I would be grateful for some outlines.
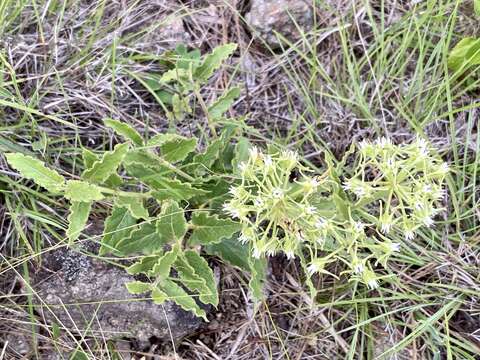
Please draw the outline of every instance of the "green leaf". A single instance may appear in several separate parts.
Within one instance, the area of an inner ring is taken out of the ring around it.
[[[163,203],[161,212],[158,218],[156,225],[157,232],[162,236],[162,240],[166,242],[176,242],[182,239],[186,233],[187,229],[187,224],[184,215],[184,210],[174,201],[171,200]]]
[[[158,178],[154,180],[150,180],[146,182],[152,189],[152,196],[156,199],[160,201],[170,199],[178,201],[187,200],[193,197],[207,194],[208,192],[197,188],[193,188],[191,184],[187,183],[183,183],[176,179]]]
[[[130,214],[137,219],[148,219],[149,215],[147,210],[143,204],[143,199],[136,197],[119,196],[116,201],[116,206],[123,207],[129,210]]]
[[[114,206],[111,214],[105,221],[103,240],[99,252],[100,256],[109,253],[115,250],[118,243],[122,240],[129,237],[132,231],[136,229],[135,225],[137,221],[126,208],[122,207]]]
[[[168,301],[168,295],[164,292],[158,288],[158,286],[154,288],[151,294],[153,302],[156,304],[163,304],[167,299]]]
[[[194,75],[194,79],[202,83],[206,82],[222,64],[227,58],[231,56],[236,49],[237,45],[233,43],[229,43],[221,46],[216,47],[211,53],[205,56],[202,63],[196,70]]]
[[[474,11],[477,16],[480,16],[480,0],[474,0]]]
[[[182,253],[177,256],[174,266],[181,284],[194,293],[201,294],[199,297],[206,296],[207,301],[200,300],[206,303],[211,300],[208,296],[210,295],[210,290],[207,286],[205,280],[196,274],[196,269],[191,266],[186,258],[183,253]]]
[[[266,259],[258,259],[250,258],[249,261],[250,265],[251,279],[250,278],[249,286],[252,296],[255,301],[261,301],[264,297],[263,289],[266,279],[267,263]]]
[[[179,135],[173,134],[160,134],[151,138],[148,142],[147,146],[154,146],[160,148],[160,153],[163,159],[169,162],[177,162],[182,161],[186,158],[188,154],[195,150],[197,143],[197,138],[187,138]]]
[[[73,202],[70,206],[70,213],[67,219],[69,225],[66,234],[70,242],[71,243],[77,239],[87,223],[91,208],[91,202]]]
[[[84,164],[85,169],[90,169],[96,161],[98,161],[99,157],[94,153],[88,149],[86,148],[82,148],[82,156]],[[114,188],[120,186],[123,182],[122,178],[117,174],[112,174],[105,182],[105,184],[109,186]]]
[[[206,286],[206,291],[201,291],[199,297],[202,302],[210,304],[217,306],[219,301],[216,283],[212,269],[209,266],[206,260],[202,257],[195,251],[191,250],[186,250],[183,254],[186,259],[191,267],[195,270],[195,274],[202,279],[203,279]]]
[[[454,71],[465,70],[473,66],[480,65],[480,38],[476,39],[477,38],[468,37],[463,39],[450,51],[448,59],[448,67]]]
[[[208,254],[218,256],[224,261],[230,264],[230,265],[238,267],[245,271],[250,272],[250,266],[248,261],[250,254],[248,247],[244,245],[238,240],[238,236],[234,236],[225,239],[218,243],[214,244],[210,244],[204,247],[204,249]]]
[[[89,181],[98,183],[102,183],[108,179],[112,174],[116,174],[117,169],[122,162],[129,149],[129,143],[124,143],[122,144],[117,144],[113,151],[109,151],[104,153],[100,160],[98,160],[88,169],[82,174],[82,178]]]
[[[192,214],[193,231],[189,240],[190,244],[201,244],[203,245],[221,242],[223,239],[231,237],[235,233],[241,230],[241,224],[229,219],[220,219],[216,216],[212,216],[203,211],[197,211]]]
[[[148,256],[144,257],[139,261],[133,264],[126,269],[127,273],[131,275],[136,275],[142,273],[146,274],[151,270],[158,260],[159,256],[160,255],[154,255],[152,256]]]
[[[144,150],[135,149],[137,150],[132,150],[127,153],[124,159],[124,164],[127,165],[135,164],[140,165],[147,167],[154,168],[162,167],[162,165],[158,158],[153,154]]]
[[[185,69],[174,68],[162,74],[160,78],[160,83],[165,84],[169,83],[173,81],[180,81],[185,80],[189,78],[189,70]]]
[[[112,119],[105,119],[104,122],[105,125],[111,128],[118,134],[128,140],[131,140],[135,145],[142,146],[143,144],[143,139],[141,135],[131,126],[129,124]]]
[[[98,157],[95,153],[90,150],[86,148],[82,148],[82,157],[85,169],[90,169],[93,165],[98,159]]]
[[[158,259],[153,267],[148,274],[151,276],[155,276],[158,280],[163,281],[169,277],[171,268],[173,264],[176,260],[179,252],[179,247],[175,245],[172,249],[160,257]]]
[[[164,85],[161,80],[161,75],[153,73],[141,73],[140,75],[139,73],[139,78],[145,82],[149,89],[153,91],[157,91],[161,89]]]
[[[173,301],[185,310],[193,312],[196,316],[201,317],[208,321],[204,310],[200,308],[191,295],[190,295],[181,287],[174,282],[170,280],[164,280],[160,285],[159,283],[159,288],[166,294],[169,300]]]
[[[219,119],[226,111],[230,109],[235,100],[239,97],[241,93],[240,88],[236,87],[230,89],[225,93],[218,99],[208,108],[208,112],[212,119]]]
[[[67,180],[66,184],[64,197],[73,202],[89,202],[102,200],[104,197],[99,187],[93,184],[90,184],[86,182],[77,180]]]
[[[136,294],[134,295],[145,293],[151,291],[152,287],[151,283],[146,283],[138,281],[134,281],[130,282],[125,284],[125,285],[130,294]]]
[[[33,180],[38,185],[53,193],[57,193],[62,191],[65,180],[64,177],[54,170],[48,168],[39,160],[30,156],[19,153],[7,153],[5,156],[10,166],[21,174],[25,178]]]
[[[249,156],[249,150],[252,146],[250,142],[247,138],[243,137],[240,137],[235,147],[235,156],[233,160],[232,159],[232,164],[233,172],[235,173],[239,173],[239,164],[248,160]]]
[[[159,252],[163,250],[164,246],[167,242],[165,238],[157,231],[155,224],[144,222],[137,228],[131,232],[130,236],[119,241],[116,246],[116,250],[125,255],[128,255],[136,253],[151,254]]]

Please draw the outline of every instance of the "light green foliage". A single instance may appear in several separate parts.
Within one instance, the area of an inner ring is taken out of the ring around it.
[[[194,74],[196,79],[201,83],[205,82],[213,75],[215,71],[219,69],[223,62],[233,54],[237,47],[236,44],[231,43],[216,47],[212,52],[204,57],[202,62],[200,66],[196,69]]]
[[[160,134],[151,138],[146,146],[152,147],[153,146],[158,146],[160,151],[160,156],[165,160],[172,163],[182,161],[186,158],[188,154],[194,151],[197,145],[197,139],[193,138],[186,138],[182,136],[174,134]]]
[[[66,235],[70,243],[73,243],[79,236],[83,230],[87,222],[90,212],[92,203],[90,202],[76,201],[71,203],[70,207],[70,211],[69,215],[67,219],[68,223],[68,227]]]
[[[110,216],[105,220],[104,233],[101,247],[99,253],[102,255],[112,252],[117,247],[118,243],[124,239],[129,237],[131,233],[135,228],[137,220],[130,214],[129,210],[124,207],[114,206]]]
[[[217,306],[219,301],[213,271],[209,266],[206,260],[202,257],[195,251],[191,250],[186,250],[183,255],[195,273],[202,281],[205,285],[203,293],[201,293],[199,297],[202,302],[211,304]]]
[[[175,201],[167,201],[162,205],[162,209],[158,217],[156,224],[157,230],[167,242],[177,242],[183,238],[187,231],[187,224],[184,216],[184,212]]]
[[[73,202],[90,202],[102,200],[104,197],[99,187],[93,184],[87,182],[76,180],[68,180],[66,183],[64,195],[67,199]]]
[[[193,233],[190,238],[190,244],[200,244],[204,245],[218,243],[225,239],[230,237],[241,229],[241,225],[234,221],[227,219],[220,219],[216,216],[209,215],[203,211],[197,211],[192,214]]]
[[[140,134],[132,127],[128,124],[112,119],[105,119],[104,122],[105,125],[111,128],[118,134],[128,140],[132,141],[134,145],[143,146],[143,140]]]
[[[145,209],[142,198],[139,198],[127,196],[119,196],[115,204],[120,207],[124,207],[129,210],[130,214],[137,219],[148,219],[149,215],[147,209]]]
[[[164,246],[167,242],[166,238],[162,233],[158,232],[155,223],[144,222],[139,225],[131,232],[129,236],[122,239],[115,245],[115,249],[122,254],[137,254],[135,253],[150,254],[162,251]]]
[[[126,283],[127,290],[132,294],[140,294],[145,293],[151,291],[151,284],[138,281],[134,281],[132,282]]]
[[[239,97],[241,92],[239,88],[235,87],[230,89],[226,92],[208,108],[209,115],[214,119],[222,118],[220,117],[229,109],[230,109],[234,101]]]
[[[25,178],[33,180],[35,183],[53,193],[60,192],[63,188],[65,180],[60,174],[54,170],[48,168],[40,161],[30,156],[19,153],[7,153],[5,156],[10,166],[21,174]]]
[[[467,37],[459,41],[449,53],[448,62],[448,67],[454,71],[459,71],[463,72],[469,69],[480,66],[480,38]]]
[[[91,168],[89,168],[82,174],[82,178],[85,180],[97,183],[102,183],[108,179],[111,175],[115,174],[118,168],[122,162],[129,148],[129,143],[123,143],[115,146],[114,150],[105,152],[100,160],[95,161]]]
[[[183,182],[177,179],[173,179],[159,178],[146,182],[151,185],[153,190],[152,195],[157,200],[161,201],[169,199],[173,199],[177,201],[188,200],[193,197],[203,195],[207,193],[206,191],[193,187],[190,183]]]

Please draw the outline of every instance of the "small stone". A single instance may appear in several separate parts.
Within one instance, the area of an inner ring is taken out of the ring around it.
[[[43,268],[33,276],[33,289],[39,296],[34,299],[44,299],[45,304],[37,300],[37,309],[48,323],[60,323],[67,328],[92,335],[101,335],[107,339],[123,337],[135,338],[141,341],[147,341],[152,337],[169,342],[176,341],[197,329],[203,322],[192,313],[183,310],[173,302],[166,302],[162,305],[158,305],[149,300],[144,300],[145,296],[129,294],[124,284],[136,279],[121,268],[69,249],[60,249],[46,254],[42,260]]]
[[[308,1],[296,0],[253,0],[250,11],[246,16],[246,21],[253,32],[254,36],[263,40],[272,48],[278,48],[281,44],[281,38],[275,33],[279,33],[289,41],[295,41],[301,38],[301,34],[299,30],[308,31],[313,25],[313,11]]]

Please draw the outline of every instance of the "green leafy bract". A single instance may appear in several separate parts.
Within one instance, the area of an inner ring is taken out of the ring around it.
[[[208,108],[208,112],[212,119],[219,119],[225,112],[229,110],[233,103],[240,95],[240,88],[236,87],[230,89],[226,92],[218,99]]]
[[[147,210],[143,204],[143,199],[138,197],[120,196],[116,202],[117,206],[122,207],[128,209],[131,215],[137,219],[148,219],[149,215]]]
[[[63,190],[65,179],[59,173],[54,170],[48,168],[39,160],[30,156],[19,153],[7,153],[5,156],[10,166],[21,174],[25,178],[30,179],[40,186],[53,193],[57,193]]]
[[[152,146],[159,147],[162,158],[167,161],[172,163],[182,161],[196,148],[197,142],[196,138],[186,138],[182,136],[174,134],[159,134],[150,139],[147,146]]]
[[[162,209],[157,221],[156,225],[157,231],[161,235],[165,242],[176,242],[182,239],[186,233],[187,229],[187,224],[184,215],[184,210],[174,201],[167,201],[162,205]]]
[[[211,53],[205,56],[201,65],[197,67],[194,75],[194,79],[202,83],[206,82],[222,64],[227,58],[231,56],[236,49],[238,45],[231,43],[216,47]]]

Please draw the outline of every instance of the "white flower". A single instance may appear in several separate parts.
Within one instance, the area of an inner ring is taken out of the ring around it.
[[[377,139],[375,143],[381,148],[385,148],[393,145],[393,144],[390,139],[389,139],[385,137],[381,137],[380,139]]]
[[[404,234],[405,240],[409,241],[414,239],[415,238],[415,234],[413,230],[405,230]]]
[[[265,203],[263,199],[259,197],[256,197],[254,200],[254,205],[256,208],[260,208],[260,209],[264,207]]]
[[[318,210],[313,206],[306,206],[304,210],[307,215],[311,215],[316,214],[314,213]]]
[[[247,163],[245,162],[241,162],[240,164],[239,162],[238,168],[241,174],[243,175],[248,171],[248,167],[249,168]]]
[[[446,175],[450,170],[450,168],[448,164],[444,162],[439,166],[439,172],[444,175]]]
[[[367,149],[372,146],[370,142],[366,140],[362,140],[359,144],[359,147],[361,151],[365,151]]]
[[[276,252],[276,250],[272,248],[270,249],[268,249],[266,253],[267,255],[267,256],[271,257],[275,256]]]
[[[445,197],[446,193],[446,190],[444,189],[439,188],[434,190],[432,195],[435,200],[439,200]]]
[[[390,250],[393,252],[399,252],[400,250],[400,244],[398,243],[391,243],[390,246]]]
[[[317,220],[317,221],[315,225],[318,230],[325,230],[328,226],[328,221],[325,219],[321,217]]]
[[[309,275],[313,275],[315,273],[319,272],[323,269],[324,263],[325,262],[320,259],[313,259],[309,266],[307,268],[307,273],[308,271]]]
[[[269,155],[267,155],[263,157],[264,163],[264,165],[267,170],[271,168],[273,165],[273,161],[271,156]]]
[[[395,168],[396,164],[395,160],[392,158],[388,158],[386,161],[386,163],[387,167],[392,169]]]
[[[234,186],[230,187],[229,192],[232,196],[237,198],[240,197],[241,193],[241,188],[239,187],[232,187]]]
[[[427,194],[431,192],[432,190],[432,186],[429,184],[424,184],[422,188],[422,192],[427,193]]]
[[[391,230],[393,225],[391,221],[387,219],[385,219],[381,224],[381,232],[384,234],[388,234]]]
[[[429,155],[428,144],[426,140],[422,138],[417,138],[417,143],[416,141],[418,148],[420,157],[425,158]]]
[[[414,204],[414,208],[417,210],[421,210],[425,208],[425,204],[419,201],[416,201]]]
[[[257,147],[255,146],[254,146],[249,149],[249,155],[252,162],[254,162],[259,158],[260,154]]]
[[[373,290],[379,287],[379,286],[378,282],[374,279],[370,279],[367,284],[368,287]]]
[[[353,221],[352,225],[353,225],[354,230],[357,232],[363,232],[364,228],[364,224],[361,222],[357,221]]]
[[[223,206],[223,210],[233,218],[239,218],[241,217],[241,213],[239,209],[235,208],[231,203],[225,203]]]
[[[254,247],[252,256],[257,259],[258,259],[262,256],[262,252],[256,247]]]
[[[287,151],[282,151],[282,152],[281,156],[283,160],[286,160],[293,164],[297,162],[298,160],[298,155],[296,152],[289,150],[285,150]]]
[[[290,259],[294,259],[295,255],[293,250],[286,250],[285,252],[286,258],[292,260]]]
[[[250,241],[250,238],[245,235],[246,234],[241,234],[238,239],[242,244],[245,244]]]
[[[424,216],[422,219],[423,224],[427,227],[430,227],[434,225],[434,221],[431,216]]]
[[[283,189],[279,188],[274,188],[272,191],[272,197],[276,199],[280,199],[283,198],[284,194],[284,193]]]
[[[353,270],[355,274],[359,274],[363,273],[364,269],[365,269],[363,264],[362,263],[358,263],[354,265]]]

